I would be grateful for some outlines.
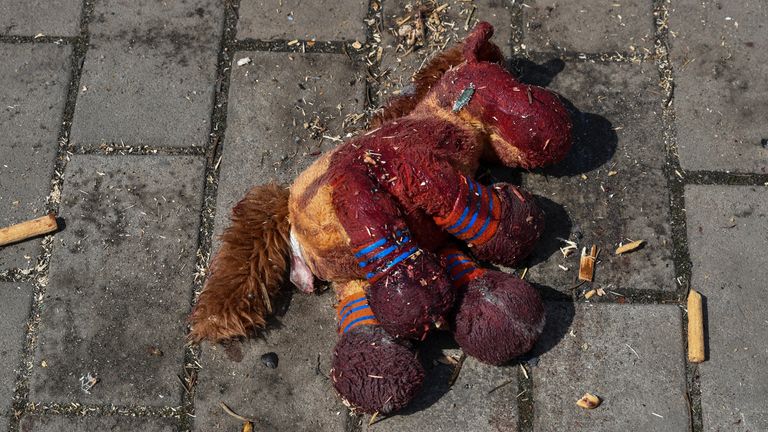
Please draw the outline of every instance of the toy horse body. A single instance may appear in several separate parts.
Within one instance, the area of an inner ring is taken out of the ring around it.
[[[192,315],[192,339],[216,341],[246,335],[251,329],[262,326],[288,266],[295,286],[311,292],[313,277],[336,283],[340,328],[343,335],[360,326],[382,326],[386,333],[366,333],[365,338],[422,338],[431,327],[449,323],[457,301],[484,302],[496,309],[487,313],[493,328],[462,320],[462,304],[455,319],[456,337],[464,349],[486,362],[499,364],[530,349],[543,326],[543,309],[533,289],[509,280],[509,276],[481,269],[459,249],[466,247],[477,258],[511,266],[529,253],[543,228],[543,216],[531,195],[509,184],[484,186],[472,178],[481,162],[500,163],[508,167],[534,168],[560,161],[571,148],[571,125],[569,115],[557,96],[541,88],[520,83],[498,64],[503,59],[498,48],[489,42],[493,27],[481,22],[465,42],[441,55],[416,76],[414,93],[392,100],[374,122],[374,127],[319,158],[295,180],[289,191],[273,185],[254,188],[233,210],[232,225],[222,236],[222,246],[211,265],[209,277]],[[380,396],[395,391],[377,382],[374,389],[353,383],[340,384],[341,370],[356,362],[345,356],[345,362],[334,362],[334,385],[349,399],[360,388]],[[395,410],[413,394],[373,404],[352,401],[369,409]],[[504,347],[481,345],[493,339],[506,339]],[[343,340],[349,349],[356,334]],[[419,375],[415,365],[410,377]],[[409,355],[397,351],[392,357]]]

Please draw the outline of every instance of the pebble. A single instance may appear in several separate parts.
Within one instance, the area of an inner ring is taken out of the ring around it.
[[[274,369],[278,367],[278,363],[279,359],[277,354],[273,352],[268,352],[270,353],[263,354],[261,357],[261,362],[266,366],[269,368]]]

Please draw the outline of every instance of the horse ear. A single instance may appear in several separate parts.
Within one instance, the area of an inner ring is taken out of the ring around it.
[[[498,46],[490,42],[490,38],[492,37],[494,30],[493,26],[487,22],[479,22],[465,40],[463,46],[463,53],[465,58],[468,63],[474,63],[483,61],[488,62],[499,63],[503,61],[503,56]]]

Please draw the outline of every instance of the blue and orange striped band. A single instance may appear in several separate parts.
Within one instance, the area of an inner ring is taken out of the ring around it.
[[[468,256],[457,249],[446,249],[440,253],[445,261],[445,268],[449,275],[454,288],[460,288],[464,286],[474,279],[483,275],[485,270],[481,268]]]
[[[363,292],[361,292],[346,297],[340,301],[337,307],[338,333],[343,334],[358,326],[365,325],[380,325],[373,313]]]
[[[420,248],[412,241],[410,232],[406,229],[399,229],[387,238],[381,238],[359,249],[354,253],[360,267],[364,269],[366,273],[366,277],[370,282],[374,282],[395,266],[418,253]]]
[[[434,217],[435,222],[449,233],[461,240],[473,245],[480,245],[490,240],[497,231],[501,214],[501,203],[497,193],[490,187],[484,186],[467,177],[462,177],[460,192],[453,210],[446,217]]]

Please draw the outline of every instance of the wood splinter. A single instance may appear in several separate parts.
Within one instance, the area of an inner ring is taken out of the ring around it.
[[[704,333],[703,312],[703,303],[701,294],[692,289],[689,294],[687,302],[688,316],[688,360],[692,363],[702,363],[705,359]]]
[[[0,246],[4,246],[9,244],[14,243],[34,237],[50,233],[56,231],[58,227],[55,215],[49,213],[48,215],[4,228],[0,228]]]
[[[586,252],[586,248],[583,248],[580,260],[579,276],[579,280],[584,281],[592,282],[594,275],[594,268],[598,252],[596,245],[592,245],[589,256]]]

